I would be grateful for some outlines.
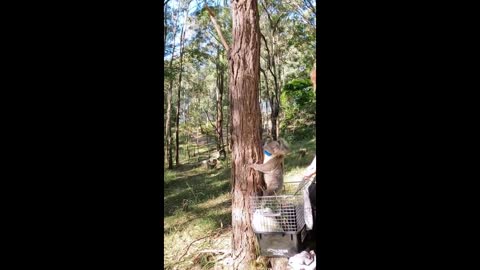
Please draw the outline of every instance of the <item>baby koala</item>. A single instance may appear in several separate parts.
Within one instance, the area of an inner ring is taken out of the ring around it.
[[[284,162],[285,155],[289,152],[289,148],[285,142],[281,139],[276,141],[267,141],[263,148],[264,150],[264,164],[251,164],[247,166],[263,173],[264,173],[264,179],[266,188],[263,191],[263,196],[271,196],[277,194],[281,189],[283,185],[283,178]]]

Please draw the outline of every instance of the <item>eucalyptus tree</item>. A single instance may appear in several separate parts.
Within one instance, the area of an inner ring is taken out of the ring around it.
[[[282,83],[281,78],[281,72],[279,60],[279,56],[282,52],[279,48],[279,40],[278,36],[281,22],[287,17],[288,13],[280,2],[269,1],[265,0],[259,0],[262,12],[261,20],[262,30],[261,37],[264,44],[264,57],[263,57],[266,68],[261,70],[264,75],[268,99],[271,111],[271,129],[270,133],[273,139],[276,140],[278,136],[278,118],[280,111],[280,99]],[[271,93],[268,85],[268,79],[267,73],[273,78],[272,91]]]
[[[281,95],[282,89],[288,80],[306,75],[306,70],[311,68],[315,60],[315,30],[314,23],[315,16],[311,9],[315,10],[315,6],[312,2],[297,0],[276,1],[270,0],[259,0],[260,6],[260,23],[262,43],[261,68],[262,76],[262,83],[264,91],[263,96],[269,106],[270,112],[270,119],[271,125],[270,134],[275,140],[279,135],[280,119],[283,118],[282,113]],[[308,24],[304,23],[305,17],[309,20]]]
[[[214,64],[215,83],[212,87],[215,91],[213,99],[215,103],[215,116],[207,110],[205,112],[206,119],[214,131],[216,139],[216,148],[222,155],[226,156],[224,137],[224,108],[225,104],[224,100],[224,96],[226,92],[227,68],[227,61],[226,52],[222,43],[221,38],[225,38],[225,40],[231,40],[230,36],[226,34],[220,38],[216,33],[217,27],[229,31],[231,28],[231,17],[229,8],[223,5],[209,6],[210,12],[215,13],[216,25],[210,24],[209,11],[204,6],[202,2],[196,2],[198,3],[194,18],[196,26],[196,34],[194,40],[197,40],[199,55],[203,55],[204,60]],[[230,121],[226,121],[227,127]],[[228,138],[228,130],[227,135]]]
[[[175,52],[176,42],[176,37],[178,29],[179,13],[179,8],[175,11],[172,10],[173,24],[173,29],[171,35],[166,35],[167,37],[171,36],[171,48],[170,55],[171,55],[168,67],[168,72],[163,73],[168,75],[169,85],[167,91],[167,104],[165,126],[165,134],[166,136],[165,141],[168,166],[168,170],[173,168],[172,147],[172,132],[171,127],[172,105],[172,90],[174,77],[172,73],[173,73],[173,64]]]
[[[220,41],[227,53],[229,73],[229,84],[230,98],[232,154],[231,170],[232,192],[232,256],[234,260],[233,269],[251,269],[252,265],[256,258],[256,238],[252,229],[250,211],[252,207],[249,197],[259,194],[262,183],[261,175],[254,170],[246,168],[246,164],[262,161],[261,139],[260,135],[261,125],[261,119],[259,99],[260,63],[260,32],[257,0],[231,0],[232,26],[232,42],[227,42],[213,10],[209,7],[209,3],[204,2],[205,7],[216,30]]]
[[[181,101],[182,80],[183,68],[183,62],[184,50],[185,40],[186,28],[188,28],[188,13],[191,0],[181,1],[184,11],[183,22],[180,34],[180,38],[179,67],[179,75],[177,95],[176,119],[176,123],[175,154],[175,160],[177,167],[180,163],[179,158],[179,142],[180,120],[180,115],[181,107],[180,109]]]

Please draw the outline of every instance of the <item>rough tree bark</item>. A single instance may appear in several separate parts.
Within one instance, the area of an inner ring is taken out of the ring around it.
[[[233,42],[230,54],[230,80],[232,124],[232,178],[233,182],[232,215],[232,250],[234,261],[234,269],[249,269],[252,263],[256,258],[256,239],[251,226],[250,202],[249,197],[258,193],[261,180],[260,175],[253,170],[244,168],[246,164],[263,160],[260,135],[261,119],[260,105],[258,101],[259,95],[260,65],[260,33],[257,0],[244,0],[242,1],[232,1],[233,37]]]
[[[261,182],[261,175],[253,169],[247,169],[246,164],[263,161],[260,133],[261,123],[261,115],[259,101],[260,57],[260,33],[257,0],[231,0],[232,14],[232,32],[233,42],[231,50],[223,37],[223,36],[211,10],[206,6],[211,18],[229,57],[229,86],[230,98],[232,154],[231,172],[232,188],[232,245],[233,269],[253,269],[252,264],[256,258],[256,238],[251,226],[251,203],[248,197],[259,194]]]

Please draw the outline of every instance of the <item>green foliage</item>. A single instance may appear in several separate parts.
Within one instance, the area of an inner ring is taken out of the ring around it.
[[[286,84],[282,90],[282,98],[290,104],[297,107],[301,109],[310,104],[314,98],[314,92],[310,80],[306,79],[294,79]]]
[[[315,93],[309,79],[293,79],[284,86],[281,97],[281,104],[284,116],[284,118],[281,122],[280,127],[285,137],[289,139],[310,138],[314,135],[315,124],[316,102]]]

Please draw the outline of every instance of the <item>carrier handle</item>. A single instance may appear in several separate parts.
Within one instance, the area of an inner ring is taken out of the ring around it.
[[[294,194],[295,195],[297,195],[301,189],[302,190],[305,186],[307,186],[308,183],[313,181],[313,179],[315,178],[311,177],[307,179],[303,179],[300,184],[297,190]],[[305,183],[302,183],[303,182]]]

